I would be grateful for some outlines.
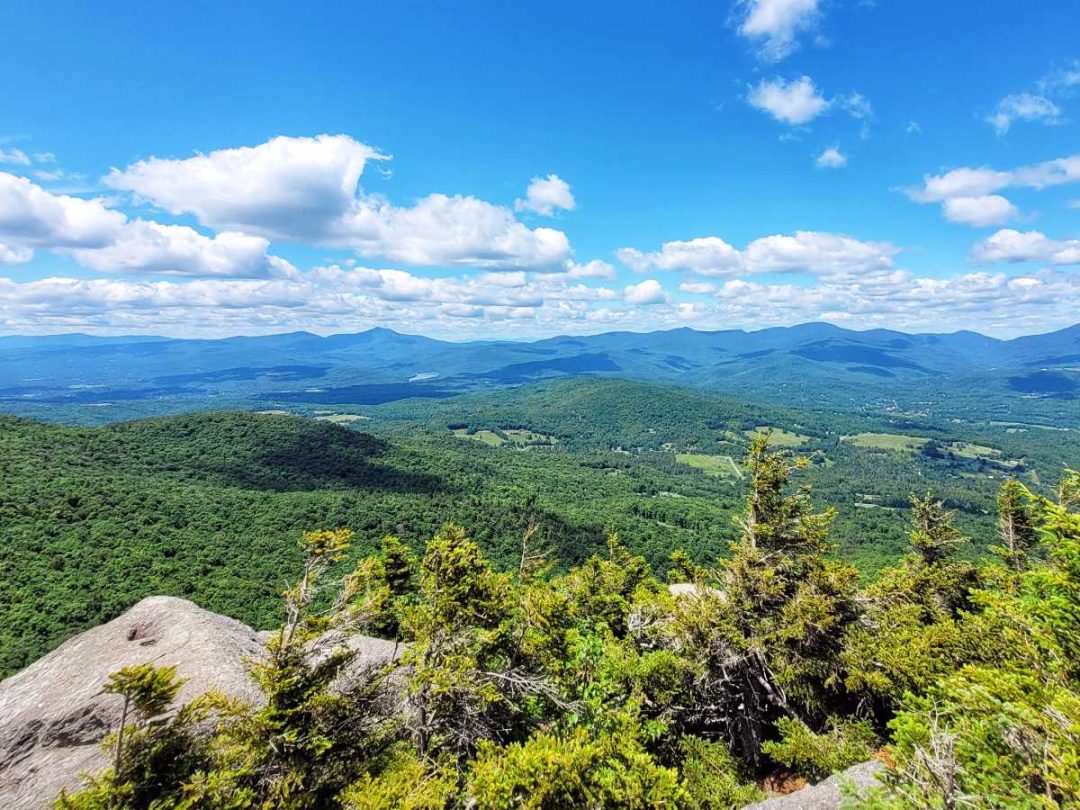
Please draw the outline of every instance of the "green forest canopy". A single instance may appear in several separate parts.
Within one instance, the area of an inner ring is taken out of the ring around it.
[[[499,572],[461,528],[446,525],[418,556],[392,535],[371,556],[348,562],[352,532],[344,529],[307,532],[295,585],[284,592],[287,618],[251,670],[265,701],[249,704],[210,694],[165,720],[155,719],[176,694],[175,672],[147,665],[120,670],[105,687],[121,696],[131,721],[108,740],[114,766],[56,801],[60,809],[138,808],[549,808],[739,807],[760,797],[760,779],[780,771],[814,780],[877,754],[888,764],[881,787],[858,801],[869,808],[1072,807],[1080,800],[1080,477],[1067,471],[1053,498],[1040,497],[1015,480],[1005,483],[998,495],[997,534],[990,559],[975,565],[957,554],[967,542],[940,501],[931,496],[912,498],[908,552],[869,586],[860,586],[855,568],[829,557],[832,509],[821,509],[790,481],[806,462],[770,448],[764,434],[752,443],[747,460],[748,486],[730,556],[705,569],[677,550],[671,557],[671,577],[693,586],[676,593],[655,579],[647,562],[610,536],[606,550],[559,574],[532,523],[519,539],[518,566]],[[399,659],[339,678],[354,658],[344,639],[357,630],[407,642]],[[329,655],[308,656],[308,645],[329,629],[345,635]]]

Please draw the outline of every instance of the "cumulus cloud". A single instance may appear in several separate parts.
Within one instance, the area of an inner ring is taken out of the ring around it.
[[[268,253],[269,243],[266,239],[234,232],[224,232],[209,238],[186,226],[165,225],[140,219],[127,224],[110,244],[102,247],[74,249],[69,252],[83,265],[96,270],[110,272],[138,272],[166,275],[186,275],[204,277],[237,277],[248,278],[281,277],[295,275],[297,271],[289,262]]]
[[[655,269],[673,271],[683,271],[712,276],[741,272],[740,255],[736,249],[719,237],[712,236],[664,243],[659,251],[646,253],[634,248],[621,248],[616,251],[617,258],[633,271],[643,273]]]
[[[23,247],[13,247],[0,243],[0,264],[18,264],[30,261],[33,257],[33,250]]]
[[[798,36],[815,29],[819,18],[819,0],[740,0],[737,6],[740,21],[738,30],[741,35],[758,43],[760,56],[767,61],[776,62],[791,54],[798,46]]]
[[[611,279],[617,275],[617,271],[615,267],[609,263],[601,260],[593,260],[583,264],[571,262],[567,262],[566,273],[569,278],[576,279],[598,278]]]
[[[919,277],[900,269],[889,274],[863,279],[828,280],[813,287],[793,284],[762,284],[743,279],[732,279],[719,284],[682,284],[681,291],[709,297],[714,303],[703,317],[715,320],[717,312],[724,314],[727,324],[744,322],[789,324],[813,319],[826,320],[854,328],[884,327],[917,330],[967,328],[1013,335],[1075,322],[1075,302],[1080,294],[1080,278],[1057,271],[1042,271],[1029,275],[1012,277],[999,273],[970,273],[951,278]]]
[[[744,251],[744,262],[751,272],[805,272],[823,275],[836,275],[888,270],[893,267],[893,257],[900,249],[890,243],[863,241],[839,234],[805,231],[799,231],[792,235],[775,235],[753,240]]]
[[[985,196],[1009,186],[1012,181],[1012,172],[999,171],[986,167],[977,168],[961,167],[942,174],[925,176],[923,186],[906,190],[908,196],[915,201],[922,203],[939,202],[955,197],[966,197]]]
[[[750,88],[746,100],[751,106],[768,114],[777,121],[793,126],[804,125],[824,114],[834,110],[846,111],[852,118],[863,121],[863,137],[868,134],[869,121],[873,114],[871,103],[857,91],[847,95],[828,98],[821,94],[811,78],[805,75],[787,82],[782,78],[763,79]]]
[[[1054,240],[1037,231],[1022,232],[1011,229],[1003,229],[975,245],[971,252],[972,260],[983,263],[1001,263],[1042,262],[1057,265],[1080,264],[1080,239]]]
[[[313,137],[276,137],[259,146],[223,149],[185,159],[150,158],[110,172],[103,180],[109,187],[130,192],[175,215],[192,214],[203,224],[219,230],[242,230],[275,238],[325,236],[327,227],[347,215],[355,204],[358,184],[367,161],[390,159],[376,150],[344,135]]]
[[[1060,124],[1062,112],[1059,106],[1044,96],[1024,92],[1006,96],[999,101],[994,111],[985,120],[1001,135],[1007,133],[1015,121],[1037,121],[1045,125]]]
[[[819,154],[815,160],[815,164],[818,168],[829,169],[836,169],[843,168],[847,163],[847,158],[843,155],[838,147],[829,147]]]
[[[770,115],[778,121],[792,125],[800,125],[810,122],[829,109],[831,103],[819,93],[810,77],[804,76],[788,82],[781,78],[763,79],[749,91],[747,100],[750,105]]]
[[[28,261],[36,248],[70,255],[86,267],[102,271],[208,276],[262,277],[290,275],[296,271],[288,262],[268,254],[269,243],[264,238],[229,232],[207,237],[186,226],[165,225],[141,220],[129,221],[123,213],[111,209],[98,199],[89,200],[51,193],[24,178],[0,172],[0,241],[4,246],[0,259],[7,262]]]
[[[999,225],[1017,216],[1019,212],[1017,208],[1005,198],[999,195],[988,195],[972,197],[952,197],[943,201],[943,213],[948,220],[977,227]]]
[[[639,305],[653,305],[663,303],[667,300],[667,295],[659,282],[652,279],[647,279],[639,283],[625,287],[624,292],[624,298],[629,303]]]
[[[556,267],[565,262],[572,252],[567,237],[562,231],[543,227],[531,229],[517,221],[510,209],[470,197],[431,194],[410,207],[398,207],[384,201],[366,201],[357,205],[345,218],[335,225],[339,235],[326,241],[327,244],[353,248],[362,257],[373,258],[378,257],[418,266],[445,265],[466,265],[482,267],[535,268]]]
[[[664,243],[658,251],[648,253],[632,248],[623,248],[616,252],[620,261],[640,273],[655,269],[683,272],[709,277],[729,277],[757,273],[780,272],[802,272],[824,276],[888,271],[893,268],[893,256],[900,250],[890,243],[861,241],[844,235],[820,232],[799,231],[792,235],[774,235],[756,239],[740,251],[716,236]]]
[[[962,167],[937,175],[925,175],[921,186],[904,189],[908,197],[917,203],[941,203],[945,216],[953,221],[974,225],[990,225],[999,224],[1017,215],[1018,211],[1007,199],[994,193],[1010,188],[1024,188],[1037,190],[1080,181],[1080,154],[1047,161],[1010,170],[999,170],[988,167]]]
[[[759,327],[825,319],[856,328],[883,326],[921,330],[971,328],[1011,335],[1075,322],[1075,303],[1080,295],[1080,275],[1049,269],[1023,275],[977,272],[951,278],[926,278],[895,268],[882,272],[820,276],[811,283],[761,283],[744,277],[682,282],[677,293],[693,300],[677,300],[654,278],[617,290],[569,282],[567,276],[501,273],[424,278],[404,270],[327,266],[284,279],[188,279],[164,280],[50,278],[20,283],[0,277],[0,331],[91,331],[214,335],[306,329],[326,333],[385,325],[404,330],[451,336],[476,337],[491,334],[488,324],[510,321],[517,336],[695,325],[701,328]]]
[[[96,199],[89,200],[63,195],[54,195],[25,178],[0,172],[0,240],[9,246],[29,249],[40,248],[88,248],[103,247],[113,240],[126,223],[126,216],[109,208],[101,201]]]
[[[542,267],[562,264],[572,253],[564,232],[548,228],[531,229],[516,220],[511,209],[468,196],[431,194],[408,206],[397,206],[378,195],[364,193],[358,185],[367,162],[389,160],[386,155],[345,135],[312,137],[278,137],[258,146],[224,149],[185,159],[150,158],[109,174],[104,183],[129,192],[173,214],[193,214],[201,224],[216,230],[240,231],[275,239],[351,248],[364,257],[378,257],[415,265],[470,265],[484,267]]]
[[[533,177],[527,189],[525,198],[515,200],[515,210],[522,211],[528,211],[545,216],[552,216],[559,210],[573,210],[576,206],[576,202],[569,184],[554,173],[545,178]]]

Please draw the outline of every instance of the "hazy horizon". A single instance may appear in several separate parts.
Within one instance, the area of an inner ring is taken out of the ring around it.
[[[617,333],[646,335],[683,329],[701,333],[728,332],[743,332],[749,334],[775,329],[793,329],[807,326],[824,325],[854,333],[888,331],[912,336],[923,335],[938,335],[975,334],[995,340],[1006,341],[1055,333],[1080,327],[1080,321],[1066,326],[1040,331],[1025,332],[1009,336],[1000,336],[969,329],[959,329],[948,331],[916,331],[886,327],[852,328],[826,321],[805,321],[788,325],[767,326],[749,329],[737,327],[710,329],[674,326],[655,330],[621,329],[577,333],[563,332],[536,337],[448,337],[378,325],[354,331],[336,331],[321,332],[301,329],[295,330],[224,334],[212,337],[159,334],[142,332],[98,334],[82,331],[0,334],[0,339],[9,338],[83,337],[116,339],[131,338],[178,340],[226,340],[236,338],[259,338],[303,334],[326,338],[342,335],[354,335],[378,330],[389,331],[403,336],[424,338],[451,343],[494,342],[529,343],[562,338],[585,338]]]

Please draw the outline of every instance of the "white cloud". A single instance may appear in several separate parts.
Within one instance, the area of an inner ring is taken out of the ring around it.
[[[988,195],[972,197],[952,197],[943,201],[943,213],[948,220],[977,227],[999,225],[1019,215],[1018,209],[1005,198],[999,195]]]
[[[860,119],[867,119],[873,117],[873,111],[871,103],[864,96],[857,92],[853,92],[846,96],[840,97],[837,101],[843,109],[847,111],[853,118]]]
[[[566,273],[569,278],[576,279],[597,278],[612,279],[617,275],[617,271],[615,267],[609,263],[601,260],[593,260],[583,264],[569,262],[567,266]]]
[[[258,146],[226,149],[181,160],[151,158],[110,173],[104,180],[111,187],[129,191],[174,214],[190,214],[214,230],[236,230],[282,240],[313,242],[324,246],[353,248],[363,257],[379,257],[415,265],[469,265],[485,267],[545,267],[561,264],[572,254],[565,233],[549,228],[531,229],[517,221],[510,209],[467,196],[431,194],[411,206],[397,206],[378,195],[364,194],[358,187],[366,162],[388,160],[384,154],[345,135],[312,137],[278,137]]]
[[[1015,121],[1038,121],[1046,125],[1060,124],[1062,110],[1053,102],[1044,96],[1024,92],[1006,96],[999,101],[993,113],[986,117],[986,121],[1000,134],[1007,133]]]
[[[1056,265],[1080,264],[1080,239],[1054,240],[1037,231],[1020,232],[1012,229],[1004,229],[976,244],[971,253],[972,260],[985,263],[1045,262]]]
[[[717,276],[741,272],[740,256],[736,249],[719,237],[712,236],[664,243],[659,251],[646,254],[634,248],[622,248],[616,251],[617,258],[635,272],[647,272],[652,269],[693,272],[704,276]]]
[[[339,224],[341,235],[328,243],[354,248],[362,257],[378,257],[413,265],[466,265],[482,267],[550,268],[562,265],[572,253],[568,239],[562,231],[543,227],[531,229],[516,221],[511,210],[471,197],[431,194],[410,207],[397,207],[384,202],[358,204]]]
[[[907,124],[905,130],[905,134],[910,135],[917,135],[922,133],[922,129],[919,123],[913,120]]]
[[[545,216],[552,216],[559,210],[574,210],[576,203],[570,185],[555,174],[550,174],[545,178],[533,177],[526,191],[526,198],[515,200],[515,210],[522,211],[530,211]]]
[[[838,147],[829,147],[819,154],[815,160],[815,165],[819,168],[834,169],[843,168],[847,163],[847,158],[840,151]]]
[[[1005,198],[994,193],[1009,188],[1025,188],[1037,190],[1080,181],[1080,154],[1004,171],[986,167],[962,167],[937,175],[924,176],[922,186],[904,189],[904,194],[917,203],[943,203],[943,212],[950,220],[975,225],[998,224],[1018,214],[1017,209]]]
[[[820,232],[799,231],[792,235],[773,235],[753,240],[741,251],[716,236],[664,243],[658,251],[648,253],[632,248],[623,248],[616,252],[620,260],[639,273],[654,269],[683,272],[709,277],[730,277],[756,273],[781,272],[803,272],[825,276],[890,271],[893,267],[893,256],[900,250],[890,243],[861,241],[844,235]]]
[[[810,77],[804,76],[788,82],[780,78],[769,80],[764,79],[750,89],[747,99],[750,105],[769,114],[778,121],[792,125],[801,125],[811,121],[828,110],[832,103],[820,95]]]
[[[860,136],[868,137],[870,120],[873,116],[872,104],[857,91],[847,95],[828,98],[821,94],[810,77],[804,75],[788,82],[782,78],[763,79],[748,89],[747,102],[753,107],[767,113],[776,120],[792,126],[803,125],[832,110],[845,110],[850,117],[863,122]]]
[[[327,237],[327,228],[349,214],[356,202],[357,187],[367,161],[389,159],[383,154],[346,136],[321,135],[317,137],[277,137],[259,146],[224,149],[182,160],[152,158],[132,164],[122,171],[115,169],[103,179],[107,186],[130,192],[175,215],[192,214],[203,224],[219,230],[244,230],[277,239]]]
[[[0,147],[0,164],[30,165],[31,161],[27,154],[20,149],[14,148],[6,150]]]
[[[741,278],[682,282],[678,291],[697,300],[675,302],[654,278],[621,290],[565,283],[566,276],[543,275],[543,281],[527,280],[523,286],[517,273],[489,273],[424,279],[406,271],[330,266],[282,279],[190,279],[161,281],[55,278],[20,283],[0,277],[0,332],[86,331],[196,335],[253,334],[307,329],[325,334],[379,325],[452,337],[491,337],[493,323],[510,322],[515,337],[628,329],[658,329],[686,325],[709,329],[782,325],[824,319],[854,328],[885,327],[916,330],[973,328],[986,332],[1011,335],[1069,325],[1075,321],[1075,302],[1080,299],[1080,275],[1051,269],[1021,275],[975,272],[951,278],[927,278],[894,268],[886,272],[820,276],[811,283],[761,283]]]
[[[129,221],[125,215],[109,208],[99,199],[88,200],[51,193],[24,178],[0,172],[0,241],[4,246],[4,261],[29,261],[35,248],[71,255],[84,266],[101,271],[134,272],[207,276],[261,277],[290,275],[296,271],[288,262],[267,254],[269,243],[263,238],[228,232],[209,238],[186,226],[165,225],[141,220]]]
[[[715,293],[719,289],[716,284],[710,282],[690,281],[685,281],[680,283],[678,287],[679,291],[691,294],[702,295]]]
[[[135,220],[127,224],[110,244],[104,247],[75,249],[69,252],[83,265],[99,271],[112,272],[140,272],[152,274],[250,278],[285,277],[296,274],[296,269],[286,260],[268,254],[269,243],[265,238],[225,231],[209,238],[186,226],[168,225],[142,220]]]
[[[1080,154],[1068,157],[1052,160],[1016,169],[1012,173],[1013,185],[1042,190],[1049,187],[1076,182],[1080,182]]]
[[[760,43],[760,54],[763,59],[773,62],[783,59],[798,47],[798,36],[815,28],[819,17],[819,0],[740,0],[738,8],[743,14],[738,30],[741,35]]]
[[[908,189],[908,196],[919,203],[940,202],[953,197],[962,197],[985,196],[1009,186],[1012,181],[1012,173],[994,170],[987,167],[975,168],[964,167],[948,171],[944,174],[924,177],[924,183],[922,189]]]
[[[647,279],[639,283],[627,286],[624,290],[624,298],[629,303],[639,305],[651,305],[663,303],[667,300],[667,295],[659,282],[652,279]]]
[[[98,199],[89,200],[50,193],[25,178],[0,172],[0,240],[10,247],[32,248],[88,248],[105,246],[113,240],[124,225],[126,218],[122,213],[109,209]]]
[[[1017,121],[1037,122],[1047,126],[1063,123],[1063,113],[1059,101],[1071,96],[1073,88],[1080,86],[1080,61],[1073,62],[1059,66],[1035,83],[1036,92],[1026,91],[1005,96],[997,104],[992,112],[984,119],[1000,135],[1006,134]]]
[[[1056,68],[1037,83],[1039,91],[1045,94],[1054,94],[1080,87],[1080,60],[1074,60],[1069,63]]]
[[[888,270],[893,267],[893,257],[900,249],[889,243],[861,241],[844,235],[820,232],[798,231],[793,236],[775,235],[757,239],[750,243],[744,251],[744,263],[751,272],[805,272],[823,275],[833,275]]]
[[[33,250],[23,247],[13,247],[0,243],[0,265],[5,264],[19,264],[29,262],[33,257]]]

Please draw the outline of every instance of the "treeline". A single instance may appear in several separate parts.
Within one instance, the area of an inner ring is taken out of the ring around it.
[[[870,808],[1073,807],[1080,797],[1080,474],[1068,472],[1053,498],[1040,497],[1015,480],[1004,484],[998,499],[998,530],[992,559],[976,565],[958,554],[967,542],[940,501],[928,496],[912,498],[909,552],[870,586],[860,588],[857,570],[830,557],[832,510],[816,509],[808,491],[790,485],[803,463],[770,448],[764,436],[752,442],[747,462],[750,484],[729,557],[705,568],[677,551],[671,558],[671,589],[613,535],[606,551],[563,573],[553,570],[551,552],[530,524],[521,535],[515,568],[497,571],[463,530],[447,525],[418,557],[394,536],[354,565],[347,561],[351,532],[342,529],[305,534],[303,566],[284,595],[286,619],[251,672],[265,699],[249,704],[211,694],[162,720],[178,686],[173,671],[146,666],[122,670],[108,682],[132,720],[109,739],[113,766],[55,804],[64,810],[108,808],[552,808],[739,807],[760,797],[761,779],[782,771],[812,780],[877,755],[888,765],[881,787],[859,801]],[[400,658],[358,670],[346,641],[357,632],[401,641]]]

